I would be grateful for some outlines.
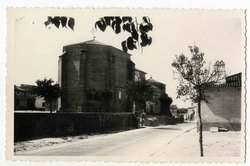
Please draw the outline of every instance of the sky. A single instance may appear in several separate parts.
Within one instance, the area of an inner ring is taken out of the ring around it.
[[[115,10],[87,9],[48,9],[11,9],[7,10],[7,35],[9,35],[9,48],[7,42],[7,49],[11,50],[9,54],[13,59],[13,72],[11,72],[14,85],[27,84],[35,85],[36,79],[51,78],[56,82],[58,79],[58,61],[59,57],[62,53],[62,46],[85,41],[92,40],[93,36],[92,30],[96,21],[101,17],[106,16],[131,16],[141,22],[142,16],[148,16],[153,24],[153,31],[148,34],[154,40],[150,46],[143,48],[143,52],[139,50],[130,51],[132,61],[136,64],[136,68],[145,71],[147,79],[151,77],[160,82],[166,84],[166,93],[173,98],[173,104],[177,104],[178,108],[190,106],[190,101],[176,100],[176,87],[179,81],[174,79],[171,64],[177,55],[182,54],[190,56],[188,45],[195,45],[199,47],[201,52],[205,52],[205,61],[213,63],[217,60],[223,60],[226,65],[226,70],[229,75],[241,72],[245,73],[245,52],[244,48],[245,44],[245,18],[243,10],[205,10],[151,9],[131,10],[119,9]],[[121,42],[130,35],[126,32],[116,35],[109,26],[104,33],[98,29],[94,33],[96,40],[115,47],[121,49]],[[60,16],[73,17],[75,20],[74,32],[69,28],[57,28],[53,25],[45,27],[44,22],[47,20],[47,16]]]

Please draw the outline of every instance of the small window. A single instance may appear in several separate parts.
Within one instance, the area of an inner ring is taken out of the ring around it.
[[[120,100],[122,96],[121,91],[119,91],[119,92],[119,96],[118,94],[119,98]]]
[[[42,107],[45,107],[45,102],[42,102]]]

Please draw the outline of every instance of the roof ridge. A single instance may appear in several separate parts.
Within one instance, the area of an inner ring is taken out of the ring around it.
[[[65,49],[65,47],[77,45],[82,44],[93,45],[106,46],[112,48],[113,48],[122,52],[124,53],[126,53],[122,51],[122,50],[111,45],[100,42],[94,39],[93,39],[91,40],[90,40],[82,42],[76,43],[65,45],[63,47],[63,51],[65,51],[64,47]],[[131,54],[127,53],[125,54],[127,54],[131,56]]]
[[[110,45],[100,42],[94,39],[90,40],[89,40],[82,42],[75,43],[66,45],[64,46],[69,46],[79,44],[90,44],[99,45],[110,46]]]
[[[156,80],[151,77],[148,79],[147,80],[147,81],[159,83],[163,84],[163,83]]]

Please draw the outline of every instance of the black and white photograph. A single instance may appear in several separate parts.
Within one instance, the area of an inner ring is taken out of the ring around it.
[[[6,64],[7,73],[6,80],[6,158],[10,160],[39,161],[121,161],[156,162],[199,162],[244,163],[246,146],[245,134],[246,106],[245,100],[246,88],[246,10],[240,9],[223,10],[185,9],[145,9],[107,8],[103,9],[81,8],[6,8],[6,15],[7,36],[6,51],[7,55]]]

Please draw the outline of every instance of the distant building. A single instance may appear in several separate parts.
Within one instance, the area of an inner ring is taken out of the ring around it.
[[[146,81],[158,88],[160,91],[165,93],[166,89],[166,85],[160,82],[155,80],[151,77],[149,77],[151,78]]]
[[[171,111],[170,113],[169,107],[172,102],[172,99],[167,95],[165,91],[166,89],[166,85],[155,80],[151,77],[147,81],[145,76],[147,73],[141,70],[137,69],[135,69],[135,81],[141,81],[146,80],[152,87],[154,91],[152,98],[152,99],[146,102],[146,110],[147,114],[160,114],[165,115],[172,116]]]
[[[183,114],[183,115],[187,113],[188,113],[188,109],[184,108],[181,108],[177,110],[177,114]]]
[[[223,84],[227,81],[225,80],[226,76],[225,65],[224,61],[220,60],[222,61],[216,61],[215,65],[214,66],[215,70],[216,68],[220,71],[217,73],[218,77],[218,81],[216,82],[217,86],[219,84]]]
[[[241,87],[242,83],[241,82],[242,73],[236,73],[238,74],[231,75],[227,77],[226,78],[226,83],[227,87]]]
[[[143,71],[136,68],[135,69],[135,79],[134,77],[135,81],[142,81],[146,79],[145,75],[147,74],[147,73]]]
[[[219,86],[215,86],[213,91],[211,91],[207,92],[207,96],[208,94],[213,100],[210,101],[210,103],[204,103],[204,101],[201,105],[201,112],[203,123],[203,130],[209,130],[211,126],[212,127],[223,127],[229,130],[236,131],[242,130],[241,129],[241,115],[242,109],[241,105],[242,101],[241,97],[242,93],[242,88],[241,73],[237,73],[239,74],[232,75],[225,78],[225,84],[223,84]]]
[[[151,114],[160,114],[165,115],[172,116],[171,112],[170,111],[170,105],[172,102],[172,100],[165,91],[166,91],[166,85],[153,79],[154,78],[150,77],[151,78],[146,81],[151,84],[154,90],[153,98],[152,101],[147,101],[147,112]]]
[[[127,98],[124,91],[124,86],[128,80],[134,80],[135,72],[135,64],[131,60],[131,55],[124,52],[112,46],[101,43],[95,40],[92,40],[84,42],[68,45],[63,47],[63,54],[59,58],[59,75],[58,82],[60,86],[62,91],[62,95],[59,101],[59,106],[61,111],[66,112],[84,112],[91,111],[88,107],[85,94],[85,89],[98,89],[103,90],[108,89],[112,94],[112,99],[110,103],[110,109],[107,111],[114,112],[128,112],[132,111],[132,104]]]
[[[195,106],[192,106],[187,108],[188,113],[192,113],[195,109]]]
[[[32,92],[32,88],[36,87],[32,85],[22,84],[19,86],[14,85],[14,109],[17,110],[45,110],[45,102],[43,98],[38,97],[33,93]]]
[[[177,116],[178,114],[177,113],[178,107],[175,105],[170,105],[170,111],[172,114],[172,116]]]

